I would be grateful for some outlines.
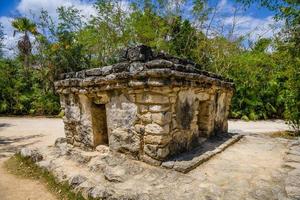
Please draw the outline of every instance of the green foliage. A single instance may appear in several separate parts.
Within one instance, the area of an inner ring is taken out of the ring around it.
[[[23,66],[19,63],[15,61],[7,60],[0,60],[0,95],[0,114],[10,113],[11,114],[38,114],[36,115],[44,114],[53,115],[59,113],[59,107],[58,98],[51,90],[47,90],[41,79],[39,72],[35,72],[34,70],[30,70],[29,76]]]
[[[3,27],[1,23],[0,24],[0,60],[3,56],[3,51],[4,43],[3,45],[4,40],[4,36]]]

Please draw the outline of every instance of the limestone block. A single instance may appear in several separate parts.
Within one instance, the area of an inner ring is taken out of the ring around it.
[[[132,87],[139,87],[140,88],[144,86],[145,84],[145,82],[144,81],[134,80],[130,80],[128,83],[129,86]]]
[[[162,59],[158,59],[156,60],[152,60],[146,63],[146,65],[147,67],[152,69],[153,68],[169,68],[173,66],[173,63],[167,60]]]
[[[144,152],[151,157],[157,159],[162,159],[166,158],[169,154],[170,152],[168,146],[161,148],[160,149],[157,145],[153,145],[148,144],[144,145]]]
[[[129,101],[128,100],[125,96],[126,95],[120,94],[122,95],[116,95],[111,97],[110,102],[105,105],[106,109],[107,119],[107,123],[108,131],[109,133],[114,130],[114,129],[119,128],[127,129],[133,127],[137,118],[137,106],[136,104]]]
[[[169,126],[168,124],[163,126],[157,125],[159,124],[151,123],[153,124],[149,124],[145,126],[145,132],[151,134],[155,134],[159,135],[168,134],[169,132]]]
[[[113,150],[115,150],[124,153],[129,153],[134,156],[135,155],[137,155],[140,149],[140,138],[137,133],[131,130],[114,129],[109,136],[109,147]]]
[[[152,117],[152,115],[149,111],[148,113],[140,115],[139,114],[139,118],[143,121],[141,122],[147,123],[151,123],[152,121],[151,115]]]
[[[144,64],[140,62],[134,62],[130,64],[129,68],[129,72],[132,73],[137,73],[143,71],[144,67]]]
[[[172,112],[161,112],[159,113],[152,113],[152,120],[153,122],[158,124],[160,125],[164,125],[170,123],[172,114],[170,113]]]
[[[144,143],[147,144],[151,144],[164,145],[170,142],[171,138],[169,135],[147,135],[145,136],[144,137]]]
[[[158,148],[157,152],[157,156],[159,159],[163,159],[167,157],[169,154],[170,153],[169,148],[167,145],[166,147],[160,148]]]
[[[162,162],[158,160],[152,158],[145,154],[141,156],[141,160],[152,165],[156,166],[160,166]]]
[[[170,106],[168,105],[149,105],[149,111],[154,112],[164,112],[169,110]]]
[[[166,96],[157,94],[145,93],[143,94],[138,94],[136,95],[136,99],[138,103],[144,103],[148,104],[146,103],[153,104],[165,104],[169,103],[169,98]]]
[[[139,134],[143,135],[145,132],[145,126],[140,124],[136,124],[135,127],[135,131]]]
[[[170,87],[153,87],[149,90],[151,90],[151,92],[162,94],[167,94],[173,91],[172,90]]]
[[[158,147],[157,145],[147,144],[145,144],[144,147],[144,152],[149,156],[153,158],[156,158],[157,157],[157,153]]]
[[[171,83],[171,80],[169,79],[153,78],[149,78],[149,81],[148,79],[147,83],[149,86],[160,87],[168,85]]]

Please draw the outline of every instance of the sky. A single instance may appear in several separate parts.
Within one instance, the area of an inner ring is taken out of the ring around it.
[[[233,39],[241,35],[248,34],[250,39],[254,41],[261,37],[272,37],[275,33],[279,31],[282,22],[277,22],[273,19],[274,13],[265,8],[261,8],[257,5],[252,5],[246,10],[242,9],[235,13],[235,9],[240,6],[233,0],[209,0],[209,5],[218,8],[211,27],[206,33],[211,37],[217,34],[228,35],[234,21],[236,22]],[[0,0],[0,22],[4,28],[5,38],[4,43],[5,47],[4,51],[7,56],[13,56],[16,52],[15,48],[17,37],[13,37],[13,29],[11,26],[11,22],[14,17],[21,16],[31,17],[39,14],[41,9],[45,9],[55,20],[57,17],[56,8],[60,6],[73,6],[81,10],[83,15],[88,16],[95,14],[96,11],[92,4],[92,0]],[[186,7],[186,13],[190,12],[189,7]],[[209,24],[209,20],[205,23]]]

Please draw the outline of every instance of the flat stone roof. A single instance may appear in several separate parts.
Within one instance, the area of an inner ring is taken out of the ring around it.
[[[202,84],[215,85],[226,88],[233,89],[234,85],[232,81],[221,76],[207,71],[201,70],[201,65],[195,63],[189,60],[176,57],[163,53],[154,51],[148,46],[141,45],[139,46],[129,48],[123,51],[119,63],[113,65],[97,68],[84,70],[77,72],[66,73],[59,76],[59,80],[55,82],[56,89],[68,87],[87,87],[99,85],[105,85],[120,82],[118,83],[128,84],[128,86],[145,86],[182,85],[186,85],[187,83]],[[136,80],[134,83],[129,80]],[[136,81],[142,82],[139,85]]]

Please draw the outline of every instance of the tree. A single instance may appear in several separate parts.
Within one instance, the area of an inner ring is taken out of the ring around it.
[[[22,58],[24,62],[24,65],[28,68],[30,64],[30,62],[29,58],[31,54],[32,49],[32,45],[29,37],[30,35],[28,34],[36,35],[38,34],[36,24],[27,18],[23,17],[19,18],[16,18],[16,19],[12,21],[12,26],[15,28],[14,35],[18,32],[22,33],[23,35],[21,38],[18,42],[18,48]]]

